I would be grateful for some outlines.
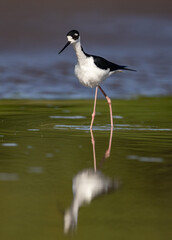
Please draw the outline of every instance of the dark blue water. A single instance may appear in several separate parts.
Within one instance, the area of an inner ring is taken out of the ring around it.
[[[138,71],[136,72],[128,72],[118,73],[112,76],[104,82],[102,86],[111,98],[127,98],[136,97],[140,95],[149,96],[170,95],[172,92],[172,83],[171,78],[172,74],[172,70],[171,66],[172,62],[172,19],[161,17],[123,16],[114,16],[104,17],[100,15],[89,15],[89,21],[87,15],[78,16],[72,16],[70,24],[60,23],[57,28],[51,26],[49,40],[43,40],[34,44],[34,35],[33,40],[29,42],[24,38],[23,42],[18,45],[9,43],[7,47],[1,50],[0,59],[0,98],[4,98],[59,99],[90,98],[94,97],[94,89],[89,89],[84,87],[79,83],[74,74],[74,66],[76,62],[76,57],[71,45],[62,54],[58,55],[58,51],[63,47],[66,42],[66,33],[72,28],[76,28],[80,31],[82,44],[85,51],[97,55],[101,55],[109,60],[122,65],[126,65]],[[34,27],[35,31],[38,29],[42,32],[49,27],[47,22],[45,28],[41,25],[41,30],[39,24]]]

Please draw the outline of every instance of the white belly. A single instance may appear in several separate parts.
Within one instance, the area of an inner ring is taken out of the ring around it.
[[[103,70],[99,68],[96,66],[91,58],[87,58],[87,59],[84,64],[82,62],[82,66],[78,63],[75,67],[75,73],[80,82],[85,86],[90,87],[95,87],[97,86],[104,80],[109,76],[109,69],[107,70]]]

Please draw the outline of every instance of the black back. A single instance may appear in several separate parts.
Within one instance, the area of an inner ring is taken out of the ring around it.
[[[82,50],[87,57],[93,57],[95,65],[99,68],[100,68],[104,70],[110,69],[110,73],[111,72],[119,70],[124,70],[135,71],[137,70],[130,69],[126,67],[128,66],[124,66],[113,63],[107,60],[102,57],[97,56],[93,55],[90,55],[84,52],[83,47]]]
[[[118,70],[126,68],[124,67],[126,66],[121,66],[117,64],[111,62],[101,57],[97,56],[93,56],[94,60],[94,62],[96,65],[98,67],[105,70],[110,69],[110,71],[114,71]]]

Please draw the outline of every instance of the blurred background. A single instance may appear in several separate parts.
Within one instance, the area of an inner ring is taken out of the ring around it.
[[[33,1],[13,0],[1,0],[0,5],[0,92],[0,98],[7,98],[52,99],[94,98],[94,89],[90,90],[80,85],[74,74],[74,66],[76,59],[72,46],[67,49],[59,56],[58,51],[63,47],[66,42],[66,33],[72,29],[76,29],[80,31],[83,48],[86,52],[102,56],[118,64],[125,65],[137,70],[136,73],[128,72],[117,74],[111,77],[103,84],[103,88],[107,91],[110,97],[115,98],[129,98],[139,96],[155,96],[170,95],[172,92],[172,83],[171,79],[172,71],[171,65],[172,61],[172,2],[168,0],[163,1],[159,0],[147,0],[143,1],[129,0],[120,0],[115,1],[109,0],[104,1],[100,0],[92,1],[93,0],[82,1],[76,0],[72,1],[42,0]]]
[[[92,202],[89,206],[82,209],[79,214],[77,234],[69,235],[69,239],[91,239],[164,240],[171,240],[172,192],[171,188],[172,178],[171,170],[172,122],[172,102],[171,97],[148,98],[136,98],[140,96],[168,96],[172,94],[172,0],[105,0],[79,0],[0,0],[0,195],[0,239],[5,240],[28,240],[67,239],[63,232],[63,220],[65,209],[70,206],[72,199],[72,178],[81,171],[94,166],[93,149],[89,127],[93,105],[94,89],[85,88],[79,83],[74,74],[74,66],[76,62],[76,57],[71,45],[60,56],[58,53],[66,43],[66,33],[74,28],[80,31],[83,48],[86,52],[104,57],[114,62],[137,70],[137,72],[124,72],[113,75],[104,82],[102,87],[113,100],[114,128],[113,141],[110,136],[109,119],[109,111],[106,101],[99,101],[94,126],[95,147],[97,162],[97,170],[101,165],[103,174],[108,177],[118,179],[122,182],[122,187],[116,193],[105,196]],[[112,142],[111,157],[106,161],[103,156]],[[57,101],[53,99],[69,99],[68,101]],[[92,99],[90,100],[77,100],[71,101],[70,99]],[[98,98],[103,97],[100,92]]]

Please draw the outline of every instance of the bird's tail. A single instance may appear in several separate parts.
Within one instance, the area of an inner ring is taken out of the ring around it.
[[[135,71],[136,71],[136,70],[128,68],[127,66],[121,66],[121,70],[122,70]]]

